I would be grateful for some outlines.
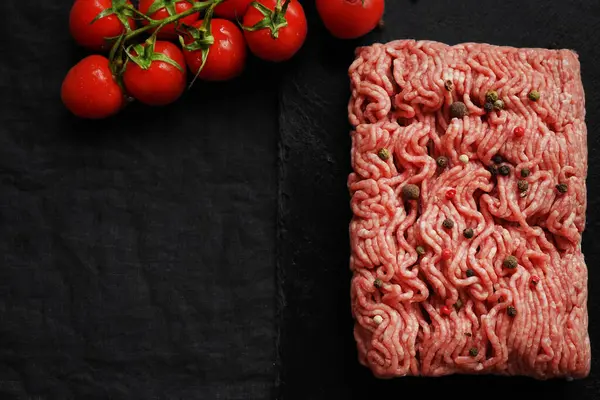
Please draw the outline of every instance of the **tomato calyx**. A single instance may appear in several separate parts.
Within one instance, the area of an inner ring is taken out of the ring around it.
[[[127,0],[112,0],[112,6],[106,9],[101,12],[92,20],[90,24],[94,24],[98,20],[111,15],[116,15],[119,20],[124,27],[127,33],[131,31],[128,18],[136,18],[136,14],[132,7],[127,4]]]
[[[249,6],[256,8],[264,17],[263,19],[251,27],[242,26],[243,29],[250,32],[257,31],[263,29],[269,29],[273,39],[277,39],[279,34],[279,30],[289,25],[285,16],[288,7],[291,0],[286,0],[284,4],[281,4],[281,0],[277,0],[277,3],[273,11],[257,1],[255,1]]]
[[[131,45],[126,51],[129,60],[130,60],[144,70],[149,69],[153,62],[156,61],[164,62],[175,67],[180,71],[184,71],[181,65],[180,65],[174,60],[164,54],[155,52],[156,37],[153,34],[145,43],[145,45],[139,44]],[[132,48],[135,52],[135,54],[130,53]]]
[[[204,18],[200,27],[185,25],[185,33],[191,40],[188,44],[182,36],[178,38],[183,49],[190,52],[200,51],[202,56],[202,62],[191,83],[190,82],[190,87],[194,84],[197,78],[204,67],[210,51],[210,47],[214,44],[215,39],[211,32],[211,23],[216,6],[222,2],[220,1],[216,1],[206,11]]]
[[[180,0],[155,0],[148,10],[147,13],[148,16],[151,16],[162,8],[165,8],[170,16],[177,15],[176,7],[176,3]],[[194,4],[193,1],[185,0],[187,3]]]
[[[193,40],[189,43],[185,43],[185,39],[180,35],[180,43],[184,49],[191,52],[196,51],[208,51],[210,47],[214,42],[214,38],[210,30],[210,21],[207,17],[203,22],[202,27],[197,27],[186,25],[185,28],[186,32],[184,33]]]

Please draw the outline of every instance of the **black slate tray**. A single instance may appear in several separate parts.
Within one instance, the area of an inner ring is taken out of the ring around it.
[[[395,0],[386,2],[385,27],[357,41],[340,42],[329,37],[319,20],[313,2],[305,2],[311,34],[301,56],[282,82],[281,117],[281,144],[284,156],[281,191],[283,232],[279,264],[283,271],[286,307],[283,313],[281,399],[327,399],[430,398],[442,396],[484,398],[600,399],[600,369],[598,345],[600,341],[600,296],[595,288],[600,287],[600,275],[595,267],[600,254],[594,238],[600,232],[599,195],[600,159],[598,155],[600,140],[595,134],[600,128],[600,76],[598,43],[600,39],[600,3],[585,0],[544,2],[540,1],[419,1]],[[348,224],[351,216],[346,181],[350,168],[349,152],[350,144],[346,105],[350,95],[347,68],[353,60],[354,47],[401,38],[430,39],[452,44],[464,42],[483,42],[521,47],[571,48],[579,53],[586,93],[589,151],[588,202],[588,221],[583,247],[589,269],[589,328],[593,349],[592,372],[589,378],[574,382],[557,381],[539,382],[526,378],[482,377],[408,378],[392,380],[376,380],[368,370],[358,364],[353,336],[349,300],[350,286]]]

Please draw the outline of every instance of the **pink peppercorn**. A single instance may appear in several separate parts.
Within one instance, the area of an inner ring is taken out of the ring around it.
[[[514,132],[515,137],[523,137],[525,133],[525,129],[523,127],[519,126],[515,128],[513,134]]]
[[[441,307],[441,313],[446,316],[449,316],[451,314],[451,310],[448,306],[445,306]]]
[[[443,249],[442,254],[442,259],[447,260],[448,260],[452,257],[452,253],[450,249]]]
[[[456,190],[454,189],[449,189],[446,193],[445,195],[446,199],[450,199],[454,198],[456,194]]]
[[[535,275],[531,277],[530,282],[530,286],[532,289],[536,287],[540,281],[540,278],[537,276]]]

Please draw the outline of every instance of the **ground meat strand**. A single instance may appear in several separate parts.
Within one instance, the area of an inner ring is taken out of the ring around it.
[[[587,270],[581,250],[581,234],[585,226],[587,155],[584,97],[577,54],[566,50],[522,49],[469,43],[451,47],[437,42],[404,40],[360,48],[349,72],[353,91],[348,110],[352,129],[352,169],[348,182],[354,216],[350,226],[352,283],[351,292],[357,345],[361,362],[382,377],[413,375],[438,376],[456,373],[487,373],[530,376],[541,379],[556,377],[581,378],[588,374],[590,366],[587,303]],[[494,90],[505,107],[487,112],[482,108],[489,90]],[[420,187],[420,198],[412,202],[403,201],[401,189],[408,184]],[[450,118],[449,107],[455,101],[464,102],[469,112],[462,118]],[[494,174],[493,156],[500,155],[510,174]],[[389,149],[394,162],[383,162],[375,155],[380,148]],[[504,259],[512,255],[519,261],[515,268],[503,268]],[[447,168],[440,168],[435,160],[442,156],[448,158]],[[528,191],[519,192],[517,181],[525,178]],[[442,221],[451,218],[456,229],[444,229]],[[528,100],[532,89],[541,93],[538,101]],[[469,227],[477,234],[469,239],[462,234]],[[569,188],[562,194],[555,187],[562,183]],[[523,127],[523,136],[513,135],[514,128]],[[466,165],[458,161],[461,154],[469,156]],[[384,283],[379,289],[372,284],[376,278]],[[449,189],[456,189],[456,196],[445,197]],[[379,324],[372,320],[377,314],[383,318]],[[539,278],[533,290],[530,279]],[[461,298],[461,307],[452,307]]]

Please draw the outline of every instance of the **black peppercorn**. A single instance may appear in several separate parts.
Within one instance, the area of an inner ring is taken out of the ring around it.
[[[448,164],[448,158],[444,156],[439,156],[436,160],[437,165],[442,168],[445,168]]]
[[[523,178],[524,176],[524,178],[529,176],[530,174],[530,170],[527,168],[523,168],[520,173]]]
[[[418,199],[420,194],[420,190],[418,186],[413,184],[406,184],[402,189],[402,195],[404,199],[409,200],[414,200]]]
[[[472,277],[475,276],[475,272],[471,269],[468,269],[466,272],[466,276],[468,277]]]
[[[478,349],[474,347],[472,347],[471,349],[470,347],[469,353],[472,357],[476,357],[478,354]]]
[[[454,224],[454,222],[450,219],[445,219],[442,224],[444,228],[449,229],[453,228]]]
[[[491,102],[486,102],[484,105],[484,109],[486,112],[490,112],[493,111],[494,107],[493,103]]]
[[[474,236],[474,232],[473,229],[469,228],[468,228],[463,231],[464,238],[470,239]]]
[[[508,176],[510,173],[510,168],[506,165],[502,165],[502,166],[498,168],[498,173],[503,176]]]
[[[501,155],[497,154],[492,157],[492,161],[497,164],[501,164],[504,160],[504,159]]]
[[[517,315],[517,311],[515,307],[513,306],[508,306],[507,309],[507,314],[511,317],[515,317]]]
[[[487,167],[488,171],[491,173],[492,177],[496,176],[498,173],[498,167],[494,165],[492,165]]]
[[[506,257],[504,261],[503,260],[503,265],[505,268],[512,269],[516,268],[518,265],[518,261],[516,257],[511,255],[507,257]]]
[[[568,190],[568,186],[566,184],[562,183],[557,185],[556,184],[556,189],[557,189],[559,193],[563,194],[567,192]]]
[[[524,192],[528,190],[528,182],[524,180],[519,180],[517,183],[518,189],[520,192]]]
[[[384,285],[383,284],[382,280],[378,279],[375,279],[374,284],[373,282],[374,287],[379,288],[380,288]]]
[[[451,118],[462,118],[467,115],[468,115],[468,111],[467,107],[463,102],[457,101],[453,103],[452,103],[450,107],[450,114]]]

